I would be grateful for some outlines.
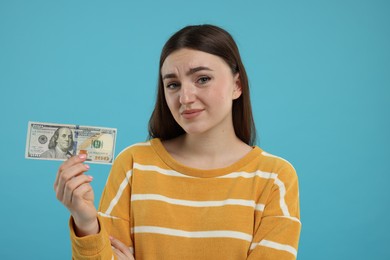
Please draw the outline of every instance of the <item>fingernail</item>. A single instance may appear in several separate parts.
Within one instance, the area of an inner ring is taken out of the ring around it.
[[[86,158],[86,154],[80,154],[78,155],[80,159],[85,159]]]
[[[85,168],[88,170],[90,167],[88,164],[85,164]]]
[[[91,180],[93,180],[93,176],[89,175],[88,174],[88,178]]]

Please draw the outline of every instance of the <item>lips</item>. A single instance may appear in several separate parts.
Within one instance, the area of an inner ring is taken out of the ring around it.
[[[205,110],[203,109],[187,109],[189,110],[185,110],[180,114],[186,119],[191,119],[198,116],[199,115]]]

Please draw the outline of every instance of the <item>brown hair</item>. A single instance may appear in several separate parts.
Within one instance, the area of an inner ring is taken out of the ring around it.
[[[238,48],[234,40],[230,34],[222,28],[212,25],[202,25],[188,26],[183,28],[170,37],[164,46],[161,53],[159,67],[157,96],[154,110],[149,121],[149,138],[159,138],[163,140],[168,140],[179,136],[185,133],[181,126],[176,122],[171,113],[166,102],[161,74],[161,68],[166,58],[172,53],[180,49],[185,48],[201,51],[218,56],[224,60],[231,69],[233,74],[239,73],[242,93],[240,97],[234,100],[232,109],[233,119],[233,123],[236,136],[248,145],[254,145],[256,141],[256,132],[252,113],[249,90],[249,84],[246,72],[240,56]]]

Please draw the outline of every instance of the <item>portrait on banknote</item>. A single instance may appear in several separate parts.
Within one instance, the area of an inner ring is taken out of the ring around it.
[[[73,150],[73,133],[71,129],[67,127],[59,127],[54,133],[51,137],[49,142],[48,145],[48,150],[47,150],[40,155],[41,158],[48,158],[67,159],[71,157],[72,155],[71,151]]]

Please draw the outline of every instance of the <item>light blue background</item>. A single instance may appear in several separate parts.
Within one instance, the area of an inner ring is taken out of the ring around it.
[[[56,200],[52,185],[60,162],[29,160],[24,158],[27,127],[28,121],[37,121],[102,126],[118,128],[117,153],[130,144],[146,140],[147,124],[154,102],[159,53],[163,44],[173,32],[188,24],[211,23],[225,27],[236,39],[250,78],[253,106],[261,147],[292,162],[297,170],[300,182],[302,229],[298,259],[390,259],[389,243],[390,195],[389,183],[390,107],[390,2],[377,0],[217,1],[51,1],[11,1],[0,0],[0,99],[2,148],[0,152],[1,163],[0,196],[0,259],[71,259],[67,210]],[[98,202],[110,168],[102,165],[92,165],[91,172],[95,179],[93,184]]]

